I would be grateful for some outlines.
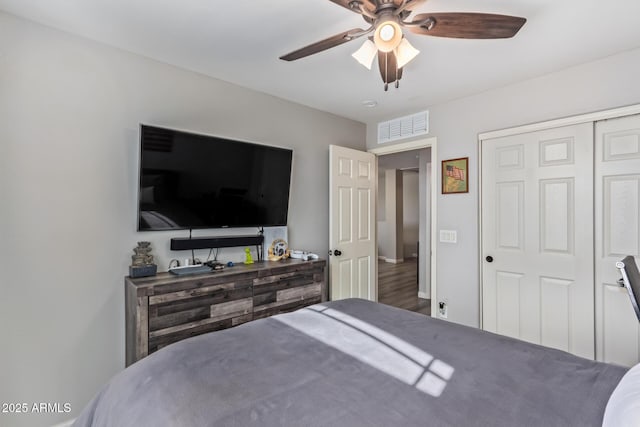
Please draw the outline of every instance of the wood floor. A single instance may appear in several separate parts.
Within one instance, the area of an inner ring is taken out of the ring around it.
[[[429,316],[431,312],[430,305],[430,300],[417,297],[417,262],[416,258],[408,258],[403,263],[395,264],[379,260],[378,265],[378,302],[421,313]]]

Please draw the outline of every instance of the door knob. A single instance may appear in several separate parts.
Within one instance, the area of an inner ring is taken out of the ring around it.
[[[493,258],[492,256],[488,256],[484,259],[486,259],[486,261],[490,263],[493,262]]]
[[[335,256],[339,256],[343,254],[342,253],[341,251],[336,249],[335,251],[334,249],[334,254]]]

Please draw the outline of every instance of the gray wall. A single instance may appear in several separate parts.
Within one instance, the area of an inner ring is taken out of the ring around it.
[[[0,360],[0,402],[70,402],[72,414],[0,415],[0,425],[49,425],[73,417],[111,376],[124,367],[124,306],[123,281],[137,240],[151,240],[160,270],[166,270],[170,258],[186,256],[184,252],[169,252],[169,238],[189,235],[185,232],[136,233],[136,216],[138,152],[138,126],[141,122],[292,148],[294,152],[293,179],[290,203],[289,244],[324,255],[328,250],[328,144],[334,144],[365,150],[365,125],[163,64],[0,13],[0,253],[1,271],[0,324],[3,332]],[[242,249],[220,251],[221,259],[243,260]],[[256,233],[256,229],[226,231],[230,233]],[[197,234],[223,234],[215,230]],[[196,255],[206,257],[208,251]]]
[[[470,190],[468,194],[438,195],[437,229],[458,230],[458,244],[438,244],[437,269],[437,300],[448,300],[448,317],[451,321],[475,326],[479,326],[479,262],[480,258],[478,236],[478,133],[574,115],[640,103],[640,85],[637,80],[640,75],[640,48],[519,83],[440,105],[425,106],[430,112],[430,136],[437,136],[438,158],[434,160],[434,176],[438,177],[437,189],[440,187],[440,162],[444,159],[469,157]],[[367,123],[367,147],[372,148],[379,146],[376,142],[377,123]],[[398,117],[412,112],[399,112]]]

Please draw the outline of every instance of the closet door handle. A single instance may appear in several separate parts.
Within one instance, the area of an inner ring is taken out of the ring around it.
[[[488,256],[485,258],[487,262],[491,263],[494,260],[492,256],[488,255],[490,256]]]

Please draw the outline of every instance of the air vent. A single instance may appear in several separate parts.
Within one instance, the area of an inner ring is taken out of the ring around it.
[[[378,142],[379,144],[417,136],[427,134],[429,131],[428,118],[428,110],[411,115],[402,117],[379,123],[378,126]]]

